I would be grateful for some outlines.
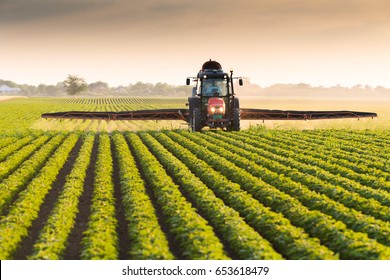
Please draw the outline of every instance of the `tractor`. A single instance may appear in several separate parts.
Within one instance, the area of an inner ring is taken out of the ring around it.
[[[192,79],[196,82],[196,86],[192,89],[192,96],[188,98],[189,113],[188,117],[189,125],[192,131],[199,132],[203,127],[218,128],[222,128],[227,130],[236,131],[240,131],[240,114],[239,99],[234,95],[233,71],[230,69],[230,74],[223,71],[221,65],[216,61],[209,60],[203,64],[201,69],[198,73],[196,77],[186,79],[186,84],[190,85]],[[243,85],[242,78],[238,78],[240,87]]]

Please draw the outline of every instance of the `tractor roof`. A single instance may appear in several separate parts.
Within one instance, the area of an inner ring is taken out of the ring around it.
[[[212,61],[210,58],[210,60],[205,62],[202,66],[202,70],[200,71],[204,72],[208,70],[219,70],[223,71],[222,70],[221,64],[216,61]]]

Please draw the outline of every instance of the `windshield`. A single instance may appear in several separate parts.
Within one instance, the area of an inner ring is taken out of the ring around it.
[[[228,94],[227,87],[227,82],[225,79],[221,79],[209,78],[207,79],[203,79],[202,86],[202,94],[205,96],[225,96]]]

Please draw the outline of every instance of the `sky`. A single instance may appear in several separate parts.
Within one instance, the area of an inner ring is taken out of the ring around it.
[[[357,84],[390,87],[390,0],[242,0],[238,1],[212,0],[187,1],[183,0],[144,0],[140,1],[116,0],[0,0],[0,78],[23,84],[55,84],[66,79],[68,74],[74,74],[84,78],[89,83],[100,81],[107,82],[110,86],[127,85],[138,81],[155,83],[160,82],[178,85],[185,84],[186,77],[196,75],[204,61],[211,59],[219,61],[226,72],[233,68],[235,75],[249,78],[252,82],[264,87],[278,83],[306,83],[316,86],[352,86]]]

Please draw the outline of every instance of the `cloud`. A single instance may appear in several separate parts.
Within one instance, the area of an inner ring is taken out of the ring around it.
[[[318,66],[331,61],[346,61],[342,65],[346,67],[356,60],[364,59],[382,65],[389,59],[388,50],[390,46],[390,2],[386,0],[256,0],[227,1],[223,0],[199,0],[195,1],[177,0],[143,0],[137,1],[115,0],[0,0],[0,34],[7,39],[7,44],[3,44],[0,54],[0,62],[9,61],[9,66],[19,63],[15,73],[24,70],[29,62],[31,69],[45,62],[48,69],[52,69],[53,65],[59,69],[81,69],[85,72],[118,69],[121,75],[139,75],[144,72],[148,78],[152,68],[160,74],[159,66],[172,65],[172,68],[186,67],[208,58],[221,59],[221,63],[234,65],[238,62],[248,65],[248,76],[255,75],[259,69],[272,68],[277,72],[284,67],[289,71],[294,72],[296,67],[302,63],[315,61]],[[11,71],[8,67],[0,71]]]
[[[28,22],[50,18],[55,19],[55,18],[87,11],[93,9],[100,9],[108,4],[115,3],[115,0],[42,0],[37,0],[33,1],[27,0],[1,0],[0,5],[0,23],[11,23]]]
[[[147,0],[137,1],[113,0],[0,0],[0,23],[22,23],[50,20],[54,23],[64,17],[76,19],[77,24],[89,21],[94,24],[102,25],[102,23],[111,25],[130,24],[158,27],[161,23],[162,27],[177,28],[185,27],[209,29],[224,27],[229,28],[260,30],[269,30],[281,28],[288,30],[292,27],[302,30],[309,30],[315,27],[321,28],[329,26],[364,25],[379,25],[389,21],[390,3],[385,0],[319,0],[315,1],[309,0],[243,0],[239,1],[205,0],[190,1],[176,0]]]
[[[61,40],[65,42],[70,39],[77,44],[108,44],[112,42],[150,47],[161,45],[177,46],[178,44],[187,45],[189,49],[222,46],[234,48],[241,46],[240,41],[249,46],[272,49],[299,47],[303,50],[312,49],[321,44],[336,44],[357,38],[388,37],[385,30],[390,30],[390,3],[384,0],[253,0],[230,1],[218,0],[211,1],[207,0],[188,1],[180,0],[144,0],[140,1],[108,0],[0,0],[0,31],[11,39],[22,43],[23,38],[33,40],[47,42]]]

